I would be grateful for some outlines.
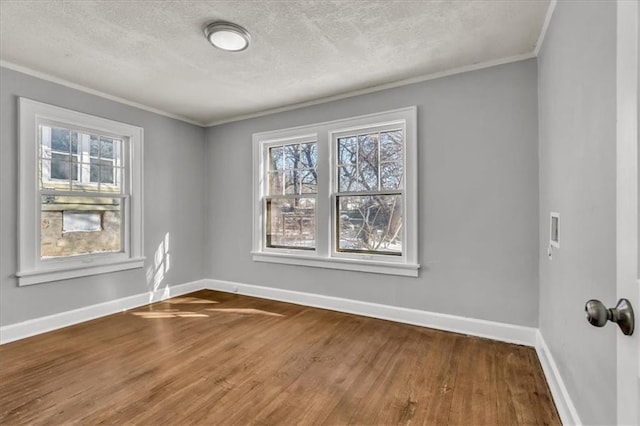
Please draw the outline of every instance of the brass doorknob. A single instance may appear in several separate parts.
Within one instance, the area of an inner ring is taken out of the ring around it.
[[[592,299],[586,303],[585,308],[587,321],[594,326],[599,327],[603,327],[609,321],[617,323],[624,335],[632,335],[634,330],[634,315],[632,307],[630,303],[627,299],[620,299],[615,308],[607,308],[603,303],[598,300]]]

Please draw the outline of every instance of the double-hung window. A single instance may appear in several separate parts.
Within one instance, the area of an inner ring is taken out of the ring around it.
[[[141,128],[21,98],[20,103],[20,165],[19,270],[17,274],[20,285],[24,285],[133,268],[143,267],[142,246],[142,144],[143,132]]]
[[[380,127],[368,128],[363,131],[348,131],[333,135],[332,146],[337,147],[335,161],[334,197],[335,201],[334,222],[334,233],[336,240],[336,251],[340,253],[358,253],[397,256],[401,256],[403,252],[403,177],[404,163],[403,159],[404,137],[404,130],[399,123]]]
[[[316,217],[317,183],[317,144],[314,138],[300,138],[293,140],[264,144],[265,154],[268,160],[266,174],[266,189],[264,199],[266,220],[265,241],[265,248],[276,249],[316,250]]]
[[[417,151],[416,107],[397,110],[289,129],[254,134],[254,209],[253,260],[260,261],[410,276],[417,276]]]

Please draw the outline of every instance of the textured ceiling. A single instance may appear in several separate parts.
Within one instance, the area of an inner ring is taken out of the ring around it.
[[[221,121],[467,66],[532,53],[541,30],[549,0],[397,1],[266,1],[67,1],[0,0],[0,60],[39,72],[203,124]],[[249,50],[237,53],[224,52],[210,46],[202,33],[202,26],[213,20],[228,20],[244,26],[253,36]]]

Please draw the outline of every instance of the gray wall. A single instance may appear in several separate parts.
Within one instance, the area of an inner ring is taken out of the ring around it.
[[[528,326],[537,326],[538,300],[538,234],[537,71],[535,59],[531,59],[263,117],[218,126],[207,129],[208,217],[206,277],[347,298]],[[419,193],[419,261],[422,266],[419,279],[256,262],[251,261],[252,181],[252,133],[278,129],[410,106],[418,105]]]
[[[154,285],[146,279],[146,270],[153,267],[153,254],[167,232],[170,236],[170,268],[159,288],[203,278],[204,212],[203,206],[205,165],[204,152],[204,129],[176,120],[141,110],[2,68],[0,72],[0,204],[0,325],[4,326],[31,319],[145,292]],[[24,97],[91,114],[144,127],[144,249],[147,259],[144,269],[140,269],[22,287],[18,287],[15,275],[17,263],[17,164],[18,160],[17,115],[17,96]]]
[[[584,320],[584,304],[588,299],[597,298],[609,305],[615,304],[615,215],[616,67],[616,2],[558,2],[539,57],[540,247],[540,328],[583,422],[587,424],[616,424],[616,328],[595,329]],[[550,211],[560,212],[560,249],[555,251],[552,261],[546,258]]]

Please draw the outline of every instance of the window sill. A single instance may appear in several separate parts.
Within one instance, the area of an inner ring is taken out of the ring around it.
[[[81,266],[75,266],[67,265],[55,268],[50,267],[32,271],[25,271],[16,273],[18,280],[18,285],[23,286],[48,282],[101,274],[106,273],[126,270],[140,268],[144,267],[145,257],[139,257],[137,258],[107,262],[96,264],[89,264]]]
[[[309,256],[293,254],[258,252],[252,252],[253,261],[264,262],[334,269],[363,272],[411,277],[418,277],[419,264],[410,264],[350,259]]]

